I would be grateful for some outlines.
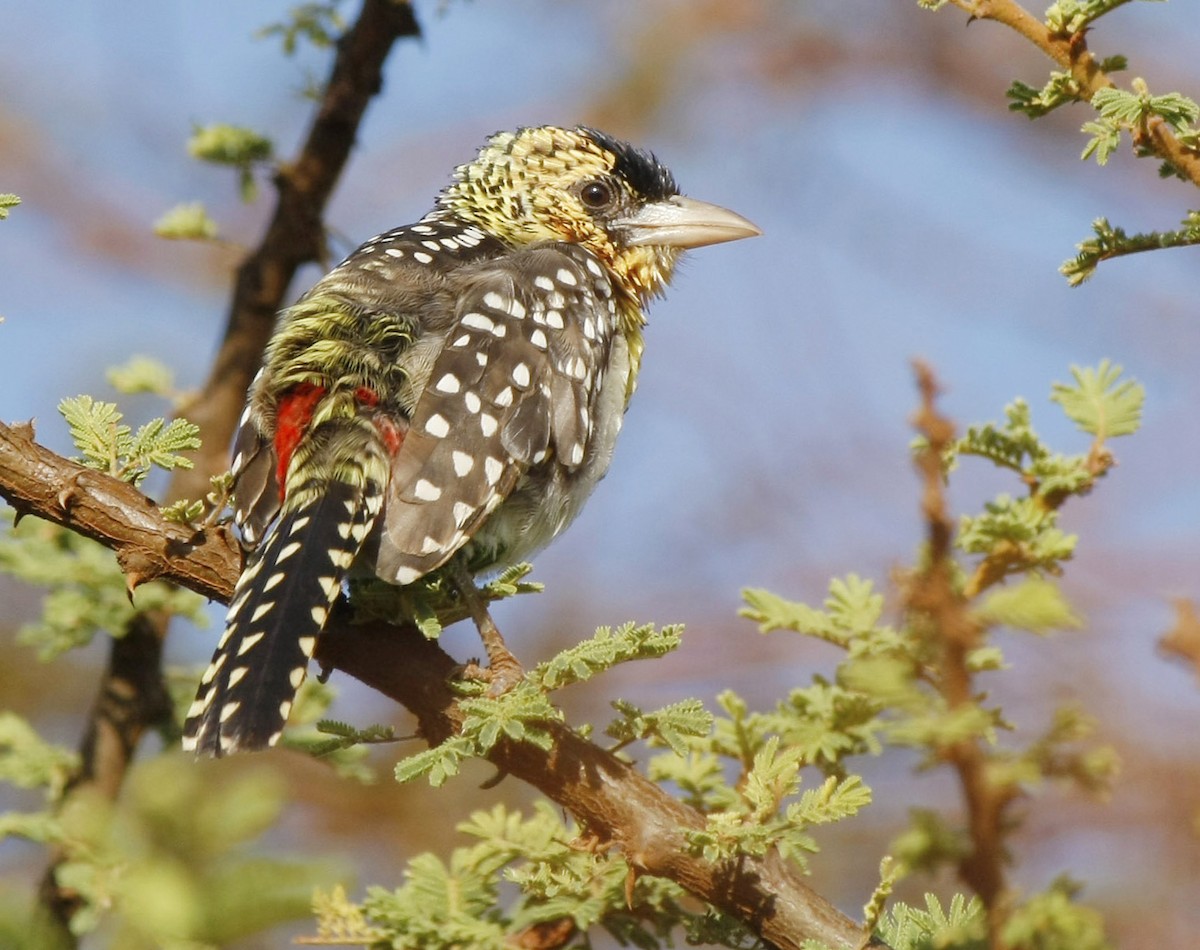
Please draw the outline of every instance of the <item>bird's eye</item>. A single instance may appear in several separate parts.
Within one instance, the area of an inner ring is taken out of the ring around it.
[[[612,189],[605,181],[595,180],[584,185],[580,192],[580,198],[584,205],[591,210],[598,210],[607,206],[612,200]]]

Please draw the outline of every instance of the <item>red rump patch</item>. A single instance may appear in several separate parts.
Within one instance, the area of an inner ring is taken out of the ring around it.
[[[301,437],[307,429],[312,417],[315,406],[326,393],[326,388],[310,383],[300,383],[283,395],[279,402],[276,417],[275,449],[278,462],[277,477],[281,501],[285,498],[287,473],[292,455]]]
[[[394,456],[399,450],[403,442],[406,430],[381,412],[374,414],[373,419],[376,429],[379,433],[390,455]],[[368,387],[360,386],[355,389],[355,398],[360,406],[373,409],[378,406],[380,399],[378,393]]]
[[[376,428],[384,442],[391,456],[395,456],[403,443],[406,430],[402,428],[391,419],[379,413],[374,420]]]

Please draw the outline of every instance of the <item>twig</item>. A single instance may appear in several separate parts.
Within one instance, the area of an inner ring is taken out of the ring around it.
[[[1090,101],[1097,90],[1115,86],[1087,47],[1085,31],[1069,34],[1053,34],[1046,25],[1013,0],[950,0],[954,5],[967,12],[974,19],[992,20],[1007,26],[1026,38],[1063,68],[1068,70],[1080,89],[1082,97]],[[1184,146],[1161,117],[1153,116],[1146,122],[1144,128],[1134,130],[1135,144],[1153,152],[1166,161],[1195,185],[1200,186],[1200,155]]]
[[[926,567],[912,579],[907,595],[908,607],[928,618],[940,648],[939,688],[951,711],[975,702],[968,656],[979,640],[980,630],[971,617],[963,594],[955,589],[952,552],[953,528],[945,500],[941,460],[954,437],[953,424],[937,411],[936,400],[939,389],[931,369],[919,360],[914,366],[922,401],[913,425],[927,440],[915,459],[922,481],[922,512],[927,527],[928,547]],[[940,750],[943,757],[954,767],[964,794],[971,850],[960,862],[959,871],[964,881],[978,893],[986,909],[992,950],[1003,950],[1001,927],[1007,915],[1010,896],[1005,874],[1003,841],[1004,813],[1014,794],[1010,788],[997,788],[988,780],[986,756],[977,739],[961,740]]]
[[[549,750],[514,742],[500,742],[488,757],[499,769],[529,783],[572,813],[591,834],[618,845],[635,871],[671,879],[702,899],[740,918],[776,948],[798,950],[805,939],[819,940],[831,947],[858,947],[862,941],[858,926],[805,884],[801,871],[772,852],[762,858],[745,856],[736,862],[711,862],[688,852],[684,830],[704,827],[704,816],[675,799],[616,756],[561,724],[545,723],[554,741]],[[200,534],[181,547],[172,542],[184,528],[164,520],[156,506],[125,484],[97,471],[78,478],[79,467],[32,442],[30,433],[0,424],[0,494],[23,513],[43,517],[84,533],[118,552],[138,548],[140,569],[227,601],[240,570],[240,557],[223,538]],[[319,644],[316,658],[324,667],[340,669],[407,707],[416,715],[421,736],[433,746],[455,734],[462,722],[457,699],[448,684],[461,664],[411,625],[352,624],[336,610]],[[53,486],[74,485],[72,505],[64,512]],[[137,512],[128,524],[112,514],[114,510]],[[147,538],[158,534],[162,543],[148,543]]]

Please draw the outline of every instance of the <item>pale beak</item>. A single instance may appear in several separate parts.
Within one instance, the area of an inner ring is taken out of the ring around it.
[[[652,245],[679,248],[694,248],[761,235],[762,231],[747,219],[723,207],[679,195],[663,200],[647,204],[631,215],[612,221],[612,227],[623,230],[625,243],[632,246]]]

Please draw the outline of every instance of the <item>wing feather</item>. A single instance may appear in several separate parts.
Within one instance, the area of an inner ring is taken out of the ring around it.
[[[591,431],[591,408],[599,391],[616,321],[610,284],[577,246],[551,245],[518,251],[470,269],[455,300],[455,314],[412,416],[408,437],[393,463],[377,569],[383,579],[407,584],[441,565],[469,540],[490,514],[500,507],[533,468],[553,463],[573,470],[583,461]]]

